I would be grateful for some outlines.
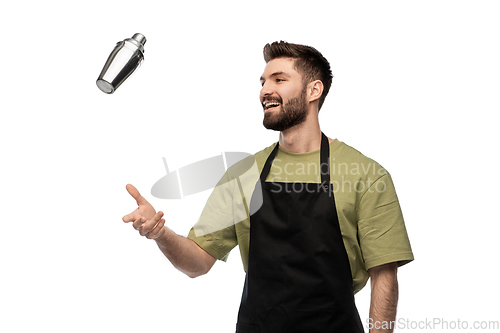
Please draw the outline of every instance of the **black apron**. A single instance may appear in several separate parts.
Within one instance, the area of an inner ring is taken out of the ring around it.
[[[278,149],[278,143],[268,158],[260,176],[262,191],[262,206],[250,217],[250,249],[244,288],[238,316],[236,333],[284,333],[305,332],[310,333],[349,332],[356,333],[363,332],[362,324],[355,305],[350,266],[340,229],[330,178],[329,155],[329,145],[327,137],[322,133],[320,160],[321,184],[313,183],[285,183],[265,182]],[[255,202],[251,200],[251,212]]]

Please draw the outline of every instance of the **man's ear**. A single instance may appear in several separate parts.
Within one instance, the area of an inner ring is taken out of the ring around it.
[[[324,88],[322,81],[318,80],[315,80],[308,84],[308,94],[309,102],[312,102],[319,99],[322,95]]]

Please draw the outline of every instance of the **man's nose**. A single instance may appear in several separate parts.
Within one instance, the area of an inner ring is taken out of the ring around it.
[[[269,96],[272,95],[273,92],[272,91],[269,84],[264,83],[260,92],[260,96],[263,97]]]

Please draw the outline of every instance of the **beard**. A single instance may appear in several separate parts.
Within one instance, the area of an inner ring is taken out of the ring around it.
[[[288,100],[284,105],[281,98],[273,99],[280,103],[279,110],[272,113],[265,113],[264,116],[263,124],[265,128],[277,131],[283,131],[300,124],[305,121],[307,114],[306,89],[304,89],[299,96]]]

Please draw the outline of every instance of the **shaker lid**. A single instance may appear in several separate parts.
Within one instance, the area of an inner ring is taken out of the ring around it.
[[[144,45],[146,42],[146,37],[143,35],[139,33],[135,33],[132,38],[128,38],[124,41],[129,42],[130,42],[137,46],[141,52],[144,52]]]

